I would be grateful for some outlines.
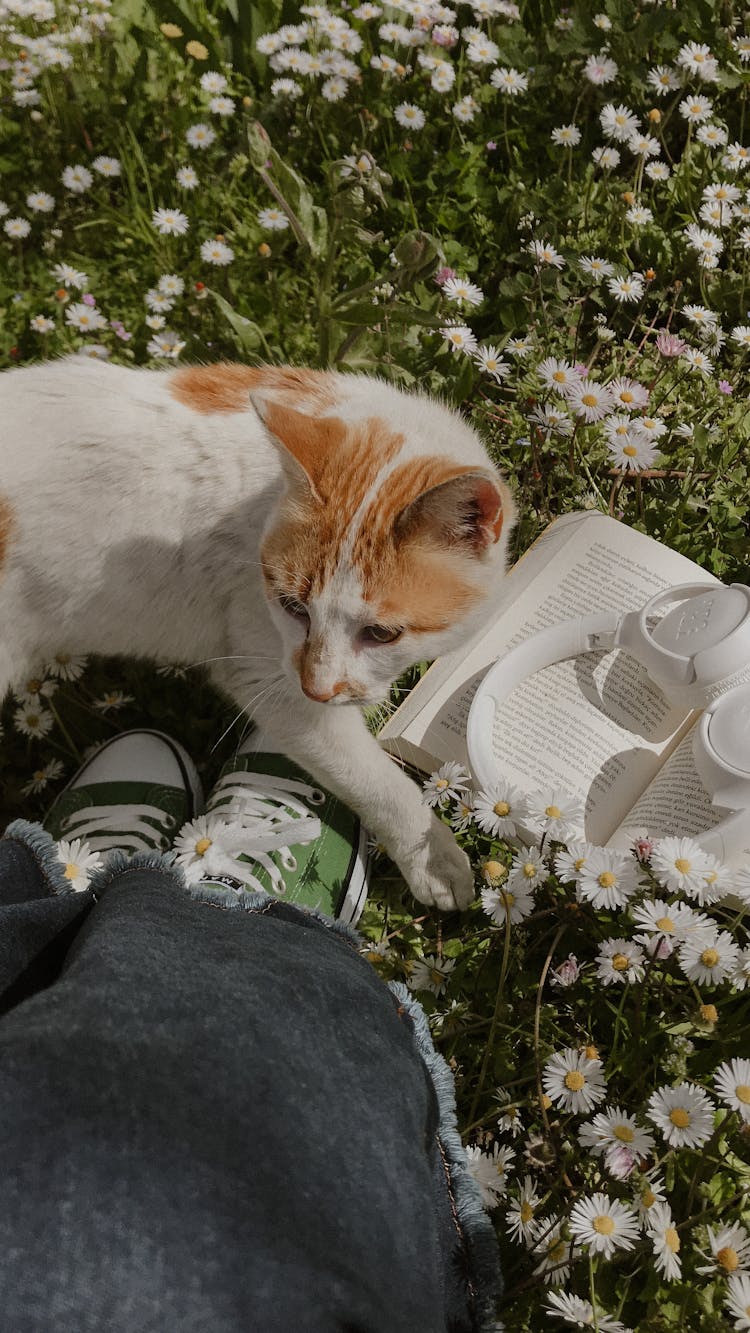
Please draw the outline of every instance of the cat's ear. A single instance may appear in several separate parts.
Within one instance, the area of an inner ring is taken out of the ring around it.
[[[509,489],[497,474],[478,470],[463,470],[433,484],[408,504],[397,518],[395,529],[398,538],[425,538],[450,547],[462,547],[479,555],[498,542],[504,530],[506,534],[515,519],[515,507]]]
[[[279,454],[286,478],[291,488],[308,490],[319,503],[326,498],[325,477],[330,474],[332,453],[340,448],[347,429],[339,418],[309,415],[277,401],[261,390],[250,393],[250,402],[279,448]]]

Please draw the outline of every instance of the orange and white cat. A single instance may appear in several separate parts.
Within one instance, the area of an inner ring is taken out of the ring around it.
[[[422,802],[420,791],[381,750],[365,726],[360,706],[386,698],[390,684],[411,664],[457,647],[478,624],[505,571],[505,549],[515,513],[511,497],[478,438],[458,414],[425,395],[405,393],[376,377],[230,364],[156,371],[104,364],[79,356],[7,371],[0,380],[0,694],[59,651],[141,655],[169,662],[213,659],[212,676],[258,722],[265,737],[347,802],[394,858],[419,901],[446,909],[466,905],[474,893],[469,862],[449,831]]]

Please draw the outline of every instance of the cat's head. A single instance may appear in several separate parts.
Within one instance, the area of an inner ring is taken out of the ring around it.
[[[401,391],[370,376],[279,369],[251,392],[252,403],[278,448],[286,479],[286,490],[265,528],[261,549],[263,577],[271,614],[284,642],[283,668],[309,698],[330,704],[378,702],[406,667],[457,647],[478,625],[504,574],[508,536],[516,515],[511,495],[474,432],[458,414],[426,396]]]

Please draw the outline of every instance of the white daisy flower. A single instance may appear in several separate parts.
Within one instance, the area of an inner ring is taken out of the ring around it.
[[[405,128],[416,130],[421,130],[424,126],[426,122],[425,114],[419,107],[414,104],[406,102],[402,102],[394,109],[394,116],[398,123]]]
[[[58,263],[51,270],[52,275],[65,287],[73,286],[80,290],[86,289],[89,281],[86,274],[65,263]]]
[[[185,135],[185,139],[190,147],[202,150],[208,149],[216,140],[216,133],[210,125],[203,123],[196,123],[188,128]]]
[[[144,300],[147,307],[151,310],[157,312],[168,312],[173,308],[174,302],[168,294],[155,289],[149,289],[144,296]]]
[[[466,50],[466,55],[470,63],[480,65],[495,64],[500,54],[500,49],[497,44],[486,37],[482,37],[467,43]]]
[[[552,434],[558,434],[566,437],[572,435],[574,428],[573,420],[565,411],[551,404],[543,404],[535,407],[530,414],[529,419],[548,437]]]
[[[566,393],[566,397],[572,410],[587,423],[598,421],[605,417],[612,407],[612,397],[609,387],[586,377],[569,387]]]
[[[602,1154],[610,1147],[625,1146],[639,1157],[647,1157],[654,1149],[654,1138],[650,1133],[638,1126],[634,1118],[617,1107],[597,1113],[590,1122],[586,1122],[578,1129],[578,1138],[583,1146],[590,1149],[595,1156]]]
[[[750,946],[745,947],[747,948],[740,950],[734,972],[731,978],[731,983],[734,990],[743,990],[750,985]]]
[[[209,814],[199,816],[183,825],[173,842],[173,848],[176,852],[175,864],[180,866],[189,884],[197,883],[202,877],[224,872],[226,851],[232,841],[232,825],[218,816]]]
[[[602,1060],[589,1058],[583,1051],[574,1048],[568,1048],[553,1054],[545,1063],[542,1074],[543,1088],[554,1104],[573,1114],[585,1114],[606,1097],[606,1084],[602,1070]]]
[[[610,938],[602,943],[599,947],[597,958],[597,976],[606,985],[617,983],[624,984],[642,980],[645,970],[645,955],[639,945],[634,941],[621,938]]]
[[[639,1236],[638,1218],[631,1208],[617,1200],[612,1200],[605,1193],[595,1193],[591,1197],[578,1200],[571,1210],[570,1221],[571,1231],[579,1244],[588,1245],[592,1254],[603,1254],[608,1260],[618,1249],[631,1250]]]
[[[448,983],[451,974],[456,965],[456,959],[436,956],[431,954],[411,961],[407,984],[412,990],[427,990],[436,995],[442,994]]]
[[[750,347],[750,326],[738,325],[733,328],[730,335],[732,340],[742,347]]]
[[[167,321],[163,315],[150,315],[146,317],[145,322],[146,326],[153,331],[158,331],[164,329]]]
[[[620,303],[629,303],[642,300],[644,292],[644,283],[641,273],[634,272],[620,277],[613,277],[608,280],[607,285],[608,289],[614,298]]]
[[[705,888],[694,895],[700,906],[707,906],[719,901],[736,891],[736,876],[734,871],[711,854],[706,853],[706,868],[702,877]]]
[[[97,309],[82,302],[77,302],[65,307],[65,322],[82,332],[93,332],[107,326],[107,321]]]
[[[614,61],[603,53],[597,55],[590,55],[585,64],[583,72],[586,78],[594,85],[603,85],[611,82],[617,77],[618,67]]]
[[[675,71],[669,66],[659,65],[650,69],[647,76],[647,82],[653,88],[658,96],[663,97],[676,90],[680,87],[680,80]]]
[[[640,431],[646,434],[650,440],[657,440],[665,434],[667,430],[667,426],[663,419],[644,416],[634,420],[633,425]]]
[[[634,859],[629,854],[601,848],[593,848],[587,856],[577,880],[579,898],[590,903],[597,909],[617,910],[626,906],[631,898],[639,889],[638,872]]]
[[[474,798],[472,794],[467,792],[455,802],[455,808],[450,820],[451,827],[456,831],[465,832],[472,825],[474,818]]]
[[[726,1308],[736,1321],[734,1326],[736,1330],[750,1330],[750,1276],[744,1273],[729,1274],[727,1285],[727,1292],[724,1303]]]
[[[175,331],[167,329],[147,342],[147,352],[153,357],[168,359],[176,359],[184,348],[186,344]]]
[[[27,207],[36,212],[48,213],[54,210],[55,204],[55,198],[48,193],[43,191],[37,191],[27,195],[26,200]]]
[[[577,146],[581,140],[581,132],[575,124],[568,124],[554,128],[551,132],[551,138],[553,143],[558,146],[570,147]]]
[[[441,60],[436,63],[431,73],[430,82],[432,89],[440,93],[446,93],[454,86],[456,76],[454,68],[447,61]],[[473,98],[468,100],[473,102]]]
[[[695,348],[689,348],[682,354],[682,358],[686,363],[691,371],[697,371],[707,376],[713,372],[713,362],[706,354],[699,349]]]
[[[183,279],[179,276],[175,274],[163,274],[158,278],[157,288],[160,293],[170,296],[179,296],[183,294],[185,285]]]
[[[532,894],[524,890],[522,885],[515,883],[498,888],[484,887],[481,892],[482,906],[489,917],[497,924],[504,925],[507,919],[512,925],[517,924],[533,912],[535,905]]]
[[[226,77],[220,72],[210,70],[201,75],[199,82],[204,92],[211,94],[218,94],[224,92],[228,85]]]
[[[714,1073],[714,1081],[718,1096],[726,1105],[739,1114],[745,1124],[750,1124],[750,1060],[735,1058],[720,1065]]]
[[[106,692],[100,699],[95,700],[93,706],[100,711],[104,713],[124,707],[127,703],[134,702],[134,697],[126,694],[122,690],[117,689]]]
[[[510,784],[501,780],[491,788],[479,791],[474,799],[474,818],[477,825],[494,838],[507,838],[515,835],[517,823],[522,822],[527,812],[526,801],[521,791]]]
[[[490,77],[490,82],[492,86],[506,95],[514,97],[526,92],[528,88],[528,77],[512,67],[499,67],[494,69]]]
[[[505,1194],[507,1187],[507,1172],[515,1157],[514,1149],[495,1143],[490,1153],[484,1153],[477,1147],[465,1147],[468,1170],[480,1188],[483,1202],[486,1208],[495,1208]]]
[[[635,473],[643,471],[652,467],[658,451],[656,446],[649,440],[647,436],[632,423],[630,427],[625,433],[625,437],[608,443],[608,452],[611,462],[621,470]]]
[[[110,356],[110,351],[105,345],[96,343],[88,343],[78,349],[76,354],[94,360],[107,360]]]
[[[702,192],[703,197],[707,202],[734,203],[738,201],[741,193],[738,187],[726,181],[721,181],[707,185]]]
[[[501,382],[509,376],[511,367],[503,360],[497,347],[491,344],[484,347],[477,347],[473,357],[475,364],[483,371],[494,378],[497,382]]]
[[[599,849],[589,842],[580,841],[576,842],[569,842],[566,848],[562,849],[556,853],[553,864],[555,874],[564,883],[578,883],[587,866],[589,858],[594,851]]]
[[[670,167],[664,162],[660,160],[646,162],[645,169],[645,173],[651,180],[662,182],[668,180],[671,175]]]
[[[716,931],[706,934],[699,932],[691,935],[680,944],[678,951],[678,959],[681,969],[689,979],[702,985],[719,985],[728,978],[736,966],[739,948],[727,931]]]
[[[743,36],[733,38],[732,44],[740,59],[744,63],[750,59],[750,38]]]
[[[597,281],[612,275],[614,271],[613,265],[609,261],[597,256],[581,256],[579,260],[579,265],[585,274]]]
[[[121,176],[121,164],[118,158],[104,155],[100,155],[95,158],[91,164],[94,170],[99,174],[108,178],[115,178]]]
[[[629,1333],[621,1322],[605,1314],[597,1304],[596,1314],[591,1303],[573,1294],[549,1291],[546,1295],[546,1308],[549,1313],[571,1325],[581,1328],[597,1328],[600,1333]]]
[[[295,99],[301,96],[303,92],[303,87],[293,79],[283,77],[275,80],[271,83],[271,92],[272,96],[279,97],[286,96]]]
[[[520,891],[527,892],[532,892],[549,877],[549,870],[539,851],[532,847],[524,847],[515,853],[511,865],[509,883],[516,893]]]
[[[197,188],[199,184],[199,179],[196,173],[192,167],[184,166],[177,170],[175,179],[178,185],[185,190],[191,191]]]
[[[640,1176],[634,1198],[634,1202],[642,1225],[647,1227],[649,1217],[656,1204],[666,1202],[666,1192],[664,1183],[655,1167]]]
[[[708,1141],[713,1132],[714,1105],[700,1088],[689,1082],[684,1082],[674,1087],[662,1087],[652,1094],[648,1101],[647,1114],[660,1131],[668,1144],[675,1148],[687,1147],[698,1148]]]
[[[748,1269],[750,1265],[750,1236],[741,1224],[734,1224],[715,1232],[709,1225],[707,1229],[710,1252],[710,1261],[703,1265],[696,1265],[696,1272],[706,1275],[726,1276],[731,1273]],[[709,1258],[705,1251],[701,1251],[702,1258]]]
[[[650,157],[658,157],[661,150],[661,146],[658,140],[653,136],[646,134],[636,133],[629,138],[627,145],[629,149],[634,155],[643,157],[644,159]]]
[[[38,333],[45,334],[54,330],[55,325],[53,320],[41,314],[32,317],[29,321],[29,327]]]
[[[65,652],[58,652],[45,667],[45,672],[59,679],[70,681],[78,679],[83,674],[88,662],[88,657],[83,655],[76,655]]]
[[[57,779],[63,773],[63,764],[56,758],[34,771],[30,780],[21,788],[24,795],[35,794],[45,789],[49,782]]]
[[[538,1219],[537,1215],[540,1203],[540,1197],[536,1191],[532,1177],[526,1175],[516,1197],[514,1197],[505,1215],[508,1233],[512,1239],[519,1243],[523,1242],[527,1246],[533,1243],[539,1231]]]
[[[451,800],[455,801],[463,796],[470,784],[470,775],[464,766],[454,761],[447,761],[436,770],[432,772],[423,784],[422,800],[426,805],[443,809]]]
[[[289,226],[289,220],[285,212],[275,207],[268,207],[258,211],[257,218],[260,225],[266,230],[277,231],[286,230]]]
[[[484,294],[479,287],[463,278],[454,277],[446,280],[442,285],[442,290],[447,299],[456,302],[465,302],[473,306],[479,306],[484,299]]]
[[[93,184],[93,175],[85,166],[78,164],[73,166],[69,166],[64,169],[61,176],[62,185],[73,193],[83,193]]]
[[[100,855],[92,851],[88,843],[79,838],[71,841],[61,839],[56,845],[58,860],[64,868],[63,873],[65,878],[69,881],[71,888],[77,892],[82,892],[87,888],[92,872],[100,867],[102,863],[102,859]]]
[[[677,64],[707,82],[715,82],[718,76],[718,64],[707,45],[691,42],[681,47],[677,57]]]
[[[3,228],[6,234],[12,239],[22,239],[29,235],[31,229],[31,225],[26,219],[19,217],[14,217],[6,220],[3,224]]]
[[[532,337],[512,337],[506,341],[505,350],[508,354],[523,360],[530,354],[534,347],[534,343]]]
[[[691,223],[684,229],[690,246],[703,255],[718,256],[722,253],[724,245],[720,236],[714,232]]]
[[[610,146],[598,146],[592,152],[592,158],[593,162],[604,170],[612,170],[620,163],[621,156],[618,150]]]
[[[681,892],[692,898],[697,898],[704,888],[703,878],[706,872],[708,863],[705,854],[697,842],[689,838],[668,837],[660,839],[655,842],[651,858],[651,867],[656,877],[662,886],[671,892]]]
[[[680,942],[694,926],[694,912],[687,904],[676,902],[671,905],[660,899],[644,900],[644,901],[630,908],[630,914],[635,924],[649,937],[655,941],[666,940],[675,943]]]
[[[536,368],[536,372],[545,385],[559,393],[564,394],[569,389],[574,387],[580,383],[580,377],[575,370],[572,364],[566,360],[553,357],[546,357]]]
[[[209,239],[202,243],[200,249],[201,258],[206,262],[216,266],[225,266],[232,262],[234,258],[234,251],[222,241]]]
[[[456,325],[450,325],[440,329],[441,336],[450,344],[454,352],[462,352],[472,355],[478,350],[477,341],[471,329],[466,326]]]
[[[211,113],[224,118],[230,117],[235,114],[235,104],[232,98],[224,96],[214,96],[209,101],[208,106]]]
[[[679,113],[690,123],[700,123],[708,120],[713,110],[713,105],[709,99],[700,95],[690,95],[679,103]]]
[[[680,1238],[673,1221],[670,1208],[666,1203],[656,1202],[649,1211],[646,1228],[646,1234],[653,1243],[654,1251],[654,1261],[657,1272],[661,1273],[667,1281],[679,1280],[681,1276],[681,1262],[679,1258]]]
[[[541,242],[537,240],[530,240],[527,246],[528,251],[535,257],[536,265],[539,269],[544,265],[548,265],[561,270],[565,265],[565,261],[563,257],[553,246],[546,242]]]
[[[640,124],[638,117],[626,106],[608,103],[602,109],[599,114],[603,134],[606,138],[625,143],[634,135],[639,132]]]
[[[152,224],[157,232],[162,235],[185,235],[189,228],[189,218],[178,209],[160,208],[155,210],[152,216]]]
[[[627,377],[617,377],[608,383],[608,387],[612,396],[614,404],[628,412],[636,410],[643,407],[648,403],[649,393],[645,386]]]
[[[533,1247],[533,1256],[541,1256],[541,1261],[534,1270],[534,1276],[544,1276],[545,1282],[556,1285],[568,1279],[570,1273],[571,1264],[580,1251],[572,1240],[563,1239],[561,1235],[562,1223],[557,1223],[550,1228],[546,1219],[540,1221],[540,1232],[543,1236]]]
[[[527,811],[539,834],[558,841],[565,841],[570,837],[575,837],[582,832],[584,813],[583,801],[569,796],[560,789],[532,792],[526,798]]]
[[[627,222],[634,226],[644,226],[653,221],[653,211],[645,206],[635,205],[627,209],[625,216]]]
[[[703,124],[699,128],[696,134],[697,141],[707,147],[712,148],[722,147],[727,144],[728,138],[727,131],[721,126],[714,124]]]

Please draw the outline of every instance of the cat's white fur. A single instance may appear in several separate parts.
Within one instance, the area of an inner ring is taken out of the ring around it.
[[[0,492],[12,515],[5,562],[0,574],[0,696],[58,652],[123,654],[194,663],[212,658],[211,676],[259,722],[261,739],[286,753],[352,806],[398,864],[419,901],[445,908],[465,905],[474,894],[470,864],[450,833],[423,804],[418,787],[386,756],[366,728],[358,705],[340,695],[323,704],[305,696],[291,658],[306,629],[266,596],[259,560],[259,545],[285,500],[289,460],[263,424],[264,398],[256,393],[246,412],[201,414],[172,397],[166,372],[124,368],[77,357],[8,371],[0,377]],[[367,702],[385,697],[390,683],[414,660],[434,657],[458,645],[479,623],[486,605],[482,598],[462,622],[436,634],[409,637],[390,645],[355,652],[356,633],[373,618],[362,598],[356,572],[342,558],[333,578],[310,608],[311,627],[321,644],[312,684],[318,693],[353,671]],[[374,472],[371,493],[387,485],[390,468],[413,456],[436,455],[486,471],[492,468],[478,439],[457,414],[425,396],[407,395],[376,378],[338,375],[335,416],[351,421],[378,416],[405,438],[396,462]],[[490,597],[503,573],[513,506],[508,505],[501,538],[484,557],[481,576]]]

